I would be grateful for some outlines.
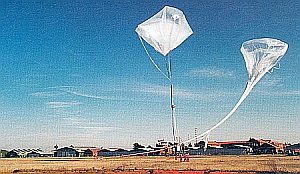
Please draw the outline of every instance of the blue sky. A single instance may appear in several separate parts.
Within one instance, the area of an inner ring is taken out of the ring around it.
[[[153,145],[158,138],[172,139],[168,81],[157,71],[148,59],[134,30],[136,26],[156,13],[166,5],[178,8],[184,12],[194,34],[171,53],[173,60],[173,78],[177,120],[181,137],[185,139],[194,135],[194,128],[198,127],[198,133],[203,132],[215,124],[227,114],[238,100],[246,84],[248,76],[240,48],[242,42],[255,38],[270,37],[279,39],[289,44],[288,52],[282,60],[280,69],[266,75],[256,86],[250,95],[232,117],[209,136],[213,140],[244,140],[250,137],[269,138],[285,142],[299,142],[300,138],[300,99],[299,59],[300,55],[300,0],[281,1],[277,0],[271,2],[255,0],[251,1],[226,0],[214,1],[92,1],[45,1],[21,0],[11,1],[5,0],[0,2],[0,75],[1,79],[0,88],[0,148],[40,147],[44,149],[50,149],[56,144],[61,146],[72,145],[100,146],[107,147],[112,146],[131,147],[133,142]],[[146,46],[158,63],[163,63],[161,56],[148,46]]]

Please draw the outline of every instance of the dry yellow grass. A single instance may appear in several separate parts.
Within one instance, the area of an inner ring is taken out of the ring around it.
[[[36,171],[71,171],[85,169],[89,170],[94,169],[111,171],[117,169],[128,171],[132,169],[153,169],[176,170],[208,170],[215,171],[213,170],[224,171],[255,171],[260,172],[264,171],[273,172],[300,172],[300,156],[198,156],[190,158],[190,162],[183,162],[175,161],[173,157],[141,157],[105,158],[96,160],[91,158],[40,158],[30,159],[26,158],[20,159],[14,159],[4,158],[0,159],[0,173],[9,173],[17,170],[24,171],[28,171],[33,169]]]

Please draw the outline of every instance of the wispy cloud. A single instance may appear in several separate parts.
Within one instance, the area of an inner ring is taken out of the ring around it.
[[[80,125],[84,123],[85,123],[85,119],[72,117],[66,117],[68,118],[63,118],[63,119],[66,123],[64,124],[69,125]]]
[[[258,91],[260,95],[275,96],[283,97],[286,96],[286,97],[291,96],[298,96],[299,98],[300,94],[300,90],[296,90],[282,91],[280,91],[276,90],[278,91],[271,90],[273,91],[267,90],[263,90],[265,91]]]
[[[263,79],[260,81],[261,85],[269,87],[273,86],[280,85],[281,81],[282,83],[282,78],[276,77],[271,77],[273,78]]]
[[[179,90],[177,96],[184,98],[184,99],[197,100],[215,101],[219,99],[224,99],[222,98],[235,95],[237,95],[230,92],[220,91],[212,91],[208,90],[204,91],[191,91]]]
[[[135,92],[148,93],[157,95],[166,96],[170,95],[170,88],[166,86],[157,85],[147,84],[143,84],[145,85],[136,86],[132,88],[132,91]]]
[[[164,85],[146,84],[137,84],[131,83],[133,84],[126,84],[126,87],[122,88],[122,92],[116,96],[110,96],[110,94],[115,95],[117,94],[110,91],[105,91],[101,88],[97,87],[97,85],[81,87],[71,86],[61,86],[51,88],[56,89],[58,93],[60,92],[65,95],[67,94],[82,97],[94,99],[105,100],[114,100],[119,101],[123,100],[130,101],[137,101],[144,100],[144,97],[149,95],[149,97],[157,96],[160,97],[170,97],[170,88],[168,84]],[[176,87],[174,91],[174,97],[183,99],[184,100],[205,100],[209,101],[212,100],[216,100],[222,97],[226,97],[236,95],[227,91],[205,90],[204,89],[200,90],[193,90],[184,88]],[[70,107],[81,104],[77,102],[58,102],[52,101],[47,104],[52,108],[63,108]],[[52,93],[47,93],[40,92],[33,95],[40,96],[51,96]],[[94,95],[89,93],[102,93],[105,95]],[[145,96],[142,98],[140,98],[140,95]],[[90,92],[84,92],[82,91],[92,91]],[[123,94],[126,93],[126,96],[121,94]],[[108,89],[107,87],[103,89]]]
[[[69,94],[81,97],[89,98],[93,99],[108,100],[124,100],[124,99],[113,96],[101,95],[95,95],[84,92],[82,92],[83,90],[78,87],[70,86],[61,86],[57,87],[52,87],[60,91],[62,91]],[[87,91],[89,88],[90,87],[85,87],[84,91]]]
[[[100,133],[104,131],[110,131],[116,129],[115,127],[106,126],[101,123],[98,122],[94,120],[84,118],[76,117],[67,117],[62,119],[65,120],[65,125],[86,131],[96,132]]]
[[[291,91],[286,91],[277,93],[277,95],[288,96],[292,95],[293,96],[300,96],[300,90],[289,90]]]
[[[31,94],[32,96],[39,97],[50,97],[63,95],[63,93],[61,92],[56,91],[53,91],[49,92],[36,92]]]
[[[40,77],[44,78],[48,76],[49,75],[43,74],[26,74],[25,77],[35,78],[33,77],[42,78]]]
[[[233,72],[226,70],[214,68],[206,68],[200,69],[200,68],[198,69],[193,69],[186,73],[186,76],[193,78],[218,78],[231,77],[235,74]]]
[[[47,105],[51,108],[65,108],[79,105],[82,103],[74,101],[72,102],[64,102],[50,101],[52,102],[48,102]]]
[[[260,81],[256,91],[261,95],[281,96],[283,97],[286,96],[299,96],[300,94],[300,90],[294,89],[289,89],[285,86],[284,82],[285,83],[284,79],[278,76],[267,76]]]
[[[61,90],[70,94],[76,95],[77,96],[91,98],[95,99],[110,100],[118,100],[114,97],[101,96],[95,95],[85,94],[85,93],[74,91],[63,89],[61,89]]]
[[[219,91],[201,90],[201,91],[185,89],[180,88],[176,88],[176,89],[174,92],[174,97],[183,99],[192,100],[213,100],[217,99],[221,97],[225,97],[235,95],[235,94],[229,92]],[[164,96],[166,97],[170,95],[170,90],[169,86],[165,86],[146,84],[148,85],[144,85],[140,86],[134,88],[134,92],[146,93],[153,94],[159,96]]]
[[[94,132],[94,133],[96,132],[101,133],[105,131],[109,131],[117,129],[114,127],[100,126],[102,127],[98,126],[78,126],[80,127],[76,127],[76,128],[88,131],[89,132]]]

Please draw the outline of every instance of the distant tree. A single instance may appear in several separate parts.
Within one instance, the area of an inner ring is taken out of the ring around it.
[[[200,142],[194,144],[195,148],[196,147],[204,148],[205,146],[205,142],[204,141],[200,141]]]
[[[145,146],[143,146],[138,143],[134,143],[133,145],[133,149],[136,150],[140,149],[141,148],[145,148]]]

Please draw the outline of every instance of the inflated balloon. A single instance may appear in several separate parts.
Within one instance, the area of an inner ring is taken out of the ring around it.
[[[188,23],[182,11],[179,10],[173,7],[165,6],[164,8],[152,17],[144,22],[138,25],[135,31],[137,32],[140,37],[141,37],[148,43],[157,51],[163,55],[166,56],[169,52],[177,47],[193,33],[193,32]]]
[[[260,39],[255,39],[247,41],[242,44],[241,51],[244,57],[249,77],[249,83],[253,83],[253,87],[263,76],[265,74],[268,72],[279,62],[286,52],[288,48],[288,44],[285,43],[279,40],[274,39],[270,38],[264,38]]]
[[[208,135],[210,132],[218,127],[228,119],[238,108],[250,93],[253,88],[265,74],[274,68],[285,54],[288,48],[288,44],[276,39],[268,38],[263,38],[259,39],[255,39],[247,41],[242,44],[241,51],[244,57],[245,62],[249,77],[246,87],[241,97],[232,110],[219,122],[214,126],[205,132],[200,135],[185,142],[189,142],[198,138],[202,138]]]

